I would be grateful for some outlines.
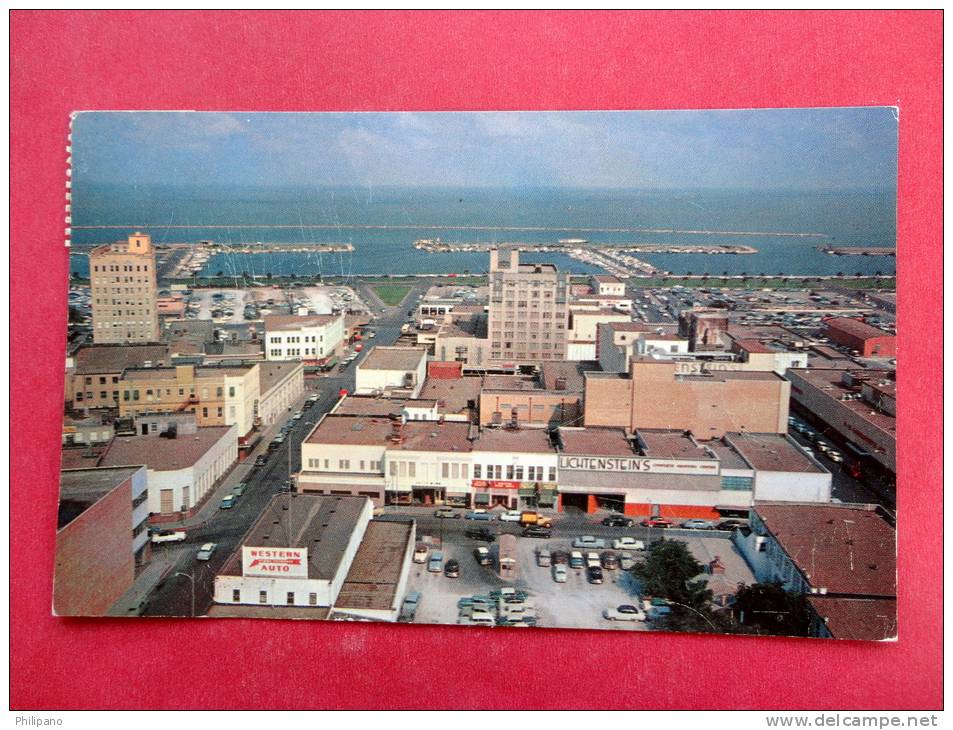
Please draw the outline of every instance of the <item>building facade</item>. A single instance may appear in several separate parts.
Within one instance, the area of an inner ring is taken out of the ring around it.
[[[345,338],[345,314],[282,316],[268,316],[264,318],[265,334],[265,356],[268,361],[300,360],[308,364],[321,365],[340,354]]]
[[[426,378],[427,352],[424,348],[414,348],[379,346],[371,349],[367,356],[357,365],[355,379],[355,394],[392,393],[412,398],[417,398]]]
[[[103,245],[93,249],[89,255],[93,339],[96,344],[146,343],[157,342],[160,336],[157,303],[157,280],[155,254],[149,235],[137,232],[129,236],[126,242]]]
[[[121,398],[119,384],[123,371],[130,367],[157,367],[169,364],[169,350],[167,345],[152,344],[148,345],[97,345],[82,347],[73,355],[73,367],[67,370],[67,398],[74,410],[106,408],[118,408]]]

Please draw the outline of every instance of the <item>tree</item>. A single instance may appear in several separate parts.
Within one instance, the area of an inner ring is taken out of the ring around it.
[[[706,588],[705,580],[692,580],[704,572],[704,566],[695,559],[684,542],[673,540],[662,540],[654,543],[649,547],[646,559],[635,567],[634,571],[636,576],[641,579],[645,593],[651,596],[658,597],[701,611],[707,610],[714,594]]]
[[[737,592],[734,607],[735,615],[742,626],[756,633],[791,636],[805,636],[809,635],[810,615],[805,595],[786,592],[779,583],[756,583],[749,586],[744,586]]]

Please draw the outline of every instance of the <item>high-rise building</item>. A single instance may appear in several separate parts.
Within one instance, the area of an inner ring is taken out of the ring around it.
[[[519,250],[510,250],[508,267],[502,267],[498,249],[490,251],[489,283],[490,287],[488,335],[490,342],[490,359],[526,363],[565,359],[568,318],[569,272],[559,272],[553,264],[519,264]]]
[[[157,308],[157,282],[155,254],[149,235],[137,232],[129,236],[127,241],[103,245],[92,250],[89,255],[94,343],[100,344],[159,342],[159,328]]]

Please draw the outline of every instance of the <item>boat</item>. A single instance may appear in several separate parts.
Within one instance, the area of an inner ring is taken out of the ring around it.
[[[588,239],[572,238],[567,239],[559,239],[557,243],[564,244],[582,244],[589,243]]]

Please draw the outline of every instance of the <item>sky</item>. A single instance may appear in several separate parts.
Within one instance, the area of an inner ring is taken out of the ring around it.
[[[74,183],[276,186],[523,187],[684,189],[691,188],[836,190],[869,188],[890,189],[896,186],[897,122],[893,107],[824,109],[630,112],[350,113],[86,112],[76,115],[72,128],[72,171]]]

